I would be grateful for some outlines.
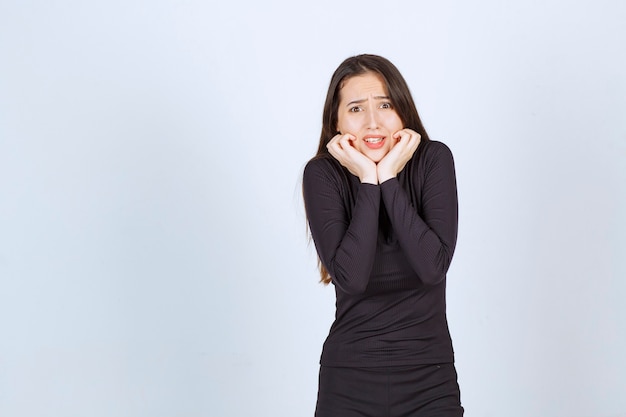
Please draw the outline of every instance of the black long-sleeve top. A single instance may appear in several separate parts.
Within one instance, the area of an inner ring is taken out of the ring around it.
[[[453,351],[447,323],[445,293],[446,274],[451,262],[456,243],[458,218],[456,182],[453,158],[449,148],[441,142],[423,141],[409,162],[397,176],[378,185],[362,183],[330,155],[313,158],[305,167],[303,178],[303,194],[310,230],[320,259],[331,275],[336,293],[336,315],[323,349],[320,363],[325,366],[351,366],[366,367],[439,363],[453,362]]]

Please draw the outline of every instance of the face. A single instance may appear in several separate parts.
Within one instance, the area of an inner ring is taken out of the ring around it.
[[[343,86],[340,91],[340,98],[338,112],[337,130],[343,134],[349,133],[357,138],[353,143],[354,147],[373,161],[377,163],[387,154],[396,142],[392,135],[403,128],[402,121],[392,105],[382,79],[378,74],[369,72],[362,75],[352,77],[343,82]]]

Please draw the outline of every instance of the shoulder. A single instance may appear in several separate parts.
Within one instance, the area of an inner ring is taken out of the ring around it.
[[[308,161],[304,168],[303,177],[304,186],[322,183],[328,183],[338,185],[347,181],[345,169],[341,165],[336,159],[329,155],[320,155],[322,156],[317,156]]]
[[[339,176],[343,173],[344,169],[336,159],[329,155],[321,155],[314,157],[307,162],[304,168],[304,176],[321,176],[329,178]]]
[[[454,175],[454,161],[452,153],[449,147],[442,142],[433,140],[428,140],[420,143],[418,148],[414,155],[412,160],[407,166],[407,175],[417,178],[421,182],[438,175],[446,175],[450,174]]]
[[[305,173],[310,172],[327,171],[331,169],[333,164],[332,158],[326,155],[319,155],[321,156],[316,156],[310,159],[306,164],[304,170]]]
[[[429,140],[424,142],[419,145],[422,149],[421,154],[426,158],[430,159],[447,158],[452,159],[452,152],[448,146],[442,142],[433,140]]]
[[[418,163],[424,170],[429,171],[443,165],[454,167],[454,161],[452,152],[448,146],[442,142],[433,140],[429,140],[419,144],[415,157],[417,159]]]

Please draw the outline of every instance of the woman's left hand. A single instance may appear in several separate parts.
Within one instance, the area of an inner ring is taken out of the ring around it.
[[[378,181],[381,183],[396,176],[405,166],[417,149],[421,140],[421,135],[411,129],[405,128],[393,134],[393,138],[397,140],[397,142],[388,153],[377,165]]]

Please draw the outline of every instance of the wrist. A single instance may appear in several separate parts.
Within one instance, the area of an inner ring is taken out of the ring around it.
[[[381,171],[379,172],[378,173],[378,182],[381,183],[382,183],[392,178],[396,177],[397,174],[389,171],[385,172],[386,171]]]
[[[376,185],[378,184],[378,174],[376,165],[372,163],[371,166],[369,166],[360,173],[359,178],[362,184],[363,183],[368,183]]]
[[[376,175],[370,175],[365,175],[360,178],[361,183],[367,183],[369,184],[378,185],[379,181]]]

